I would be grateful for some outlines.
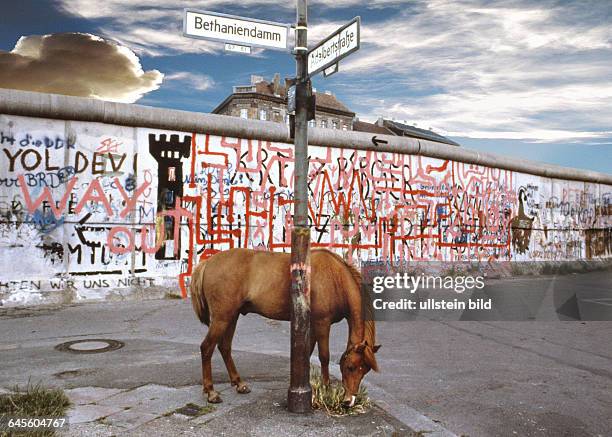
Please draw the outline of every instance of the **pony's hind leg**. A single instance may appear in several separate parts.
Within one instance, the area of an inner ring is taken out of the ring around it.
[[[217,342],[229,326],[230,322],[213,318],[207,334],[200,347],[202,363],[202,378],[203,390],[207,395],[208,402],[213,403],[218,403],[222,402],[220,395],[213,389],[211,359]]]
[[[234,363],[231,353],[232,342],[237,322],[239,316],[237,315],[227,328],[219,342],[218,348],[223,358],[230,378],[231,384],[236,387],[237,393],[244,394],[248,393],[251,391],[247,384],[242,381]]]

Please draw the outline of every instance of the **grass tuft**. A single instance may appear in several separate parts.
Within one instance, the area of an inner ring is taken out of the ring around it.
[[[176,413],[192,417],[198,417],[215,411],[216,407],[212,405],[201,406],[197,404],[193,403],[189,403],[173,411],[168,412],[163,416],[168,416]]]
[[[168,292],[166,292],[164,296],[165,299],[182,299],[182,296],[179,294]]]
[[[46,417],[59,418],[64,416],[71,404],[69,399],[61,388],[48,388],[43,386],[39,383],[35,384],[28,382],[27,386],[21,390],[19,386],[15,386],[12,393],[0,395],[0,416],[27,417]],[[29,435],[47,436],[51,436],[55,435],[54,430],[41,430]]]
[[[359,389],[353,407],[347,408],[342,405],[344,394],[344,389],[340,381],[331,381],[329,385],[324,385],[322,379],[319,369],[311,367],[310,376],[310,381],[312,389],[312,404],[314,409],[318,409],[326,411],[329,415],[337,417],[342,416],[363,414],[370,408],[371,403],[367,394],[367,390],[361,385]]]
[[[517,264],[517,262],[512,262],[511,267],[511,272],[512,276],[521,276],[525,274],[521,265]]]
[[[16,416],[46,416],[59,417],[64,416],[68,408],[71,404],[69,399],[61,388],[49,388],[43,387],[40,383],[34,384],[28,382],[27,386],[22,391],[17,385],[13,389],[14,393],[6,394],[0,396],[0,414]]]
[[[460,266],[453,264],[452,263],[450,267],[449,267],[444,271],[443,272],[442,276],[448,276],[452,277],[463,276],[465,273],[464,268],[463,270]]]

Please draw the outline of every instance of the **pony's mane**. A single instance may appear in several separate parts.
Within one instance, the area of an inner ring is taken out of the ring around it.
[[[361,303],[364,311],[364,323],[365,327],[364,332],[364,338],[370,347],[374,347],[375,343],[376,335],[375,322],[374,324],[372,309],[369,305]],[[348,268],[361,293],[362,276],[360,271],[353,265],[337,254],[327,249],[322,248],[318,249],[313,249],[327,252]],[[367,297],[362,295],[362,303]]]
[[[348,268],[353,278],[357,284],[359,288],[361,288],[362,276],[359,270],[353,265],[348,262],[343,258],[337,254],[328,249],[322,248],[318,248],[314,251],[325,251],[331,255]]]
[[[371,347],[375,347],[375,343],[376,333],[375,324],[373,320],[367,320],[363,323],[365,323],[365,333],[364,335],[368,345]]]

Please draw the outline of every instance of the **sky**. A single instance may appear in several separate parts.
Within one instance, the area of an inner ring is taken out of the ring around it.
[[[319,74],[313,81],[318,91],[330,90],[362,120],[375,121],[380,115],[443,134],[467,148],[612,174],[612,0],[553,1],[549,0],[429,0],[400,1],[390,0],[309,0],[308,46],[312,46],[354,17],[361,16],[361,49],[341,61],[339,73],[325,79]],[[233,85],[249,84],[252,73],[270,79],[278,71],[282,78],[295,76],[295,61],[288,52],[256,49],[251,56],[225,52],[222,44],[182,36],[182,9],[188,7],[286,23],[295,23],[295,3],[272,0],[153,0],[24,0],[4,1],[0,24],[0,87],[81,95],[108,100],[208,113],[230,94]]]

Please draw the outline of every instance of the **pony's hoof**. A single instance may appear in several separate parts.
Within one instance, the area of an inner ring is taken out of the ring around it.
[[[219,393],[215,391],[209,391],[207,395],[207,399],[209,403],[220,403],[222,402],[222,398],[221,398]]]
[[[251,390],[248,385],[244,383],[240,383],[236,388],[236,392],[240,394],[246,394],[251,392]]]

